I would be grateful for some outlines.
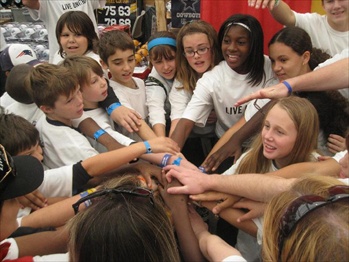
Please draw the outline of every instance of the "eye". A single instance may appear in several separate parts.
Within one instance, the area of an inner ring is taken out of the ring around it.
[[[185,53],[190,56],[194,54],[194,51],[192,50],[186,50]]]
[[[240,41],[242,40],[238,41],[238,45],[243,46],[244,44],[245,46],[247,42],[245,41]]]

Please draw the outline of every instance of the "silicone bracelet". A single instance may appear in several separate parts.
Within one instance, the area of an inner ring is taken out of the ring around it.
[[[204,167],[203,166],[199,166],[198,168],[201,172],[206,174],[207,173]]]
[[[179,157],[173,161],[172,165],[180,166],[180,163],[182,159],[183,158]]]
[[[147,154],[152,153],[152,150],[150,145],[148,141],[143,141],[144,144],[146,148],[146,152]]]
[[[114,110],[115,109],[121,106],[121,103],[117,102],[112,104],[107,108],[107,111],[108,115],[111,115]]]
[[[288,95],[291,95],[293,90],[292,89],[291,85],[286,81],[282,81],[283,84],[287,87],[288,91]]]
[[[165,154],[162,159],[161,164],[159,166],[162,168],[166,166],[167,166],[168,162],[172,155],[170,154]]]
[[[102,129],[99,129],[99,130],[95,132],[93,136],[96,141],[98,140],[100,136],[106,133],[106,131]]]

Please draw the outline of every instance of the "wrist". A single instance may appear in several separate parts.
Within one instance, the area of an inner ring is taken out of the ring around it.
[[[180,166],[180,163],[182,159],[183,158],[179,157],[173,161],[172,164],[173,165]]]
[[[96,141],[100,138],[99,137],[106,133],[106,131],[102,129],[97,130],[94,134],[93,137]]]
[[[114,110],[121,106],[121,103],[117,102],[112,104],[107,108],[107,112],[109,116],[111,115]]]
[[[162,168],[168,165],[169,159],[173,156],[170,154],[165,154],[163,157],[159,166]]]
[[[148,154],[152,153],[152,150],[150,145],[148,141],[143,141],[143,143],[146,149],[146,154]]]
[[[289,82],[285,80],[281,82],[286,86],[286,87],[288,91],[288,96],[290,96],[292,94],[293,90]]]

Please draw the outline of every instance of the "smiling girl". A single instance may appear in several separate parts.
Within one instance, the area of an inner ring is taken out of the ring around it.
[[[56,31],[56,37],[59,44],[59,49],[54,56],[52,64],[57,64],[66,57],[74,55],[84,55],[94,58],[98,63],[100,59],[97,53],[98,41],[99,40],[90,17],[84,12],[80,11],[70,11],[63,14],[57,22]]]

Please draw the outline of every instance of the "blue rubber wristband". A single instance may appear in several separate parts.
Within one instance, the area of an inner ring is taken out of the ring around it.
[[[146,148],[146,152],[147,154],[152,153],[152,150],[148,141],[143,141],[144,144]]]
[[[183,158],[179,157],[173,161],[172,165],[180,166],[180,163],[182,159]]]
[[[102,129],[99,129],[99,130],[95,132],[93,136],[96,141],[98,140],[100,136],[106,133],[106,131]]]
[[[206,174],[207,173],[204,167],[203,166],[199,166],[198,168],[201,172]]]
[[[121,106],[121,103],[117,102],[112,104],[107,108],[107,111],[108,115],[111,115],[113,111],[117,108]]]
[[[291,85],[286,81],[282,81],[283,84],[287,87],[288,91],[288,95],[292,95],[291,94],[293,91]]]
[[[162,159],[161,164],[159,166],[162,168],[166,166],[167,166],[168,162],[172,155],[170,154],[165,154],[163,158]]]

